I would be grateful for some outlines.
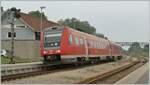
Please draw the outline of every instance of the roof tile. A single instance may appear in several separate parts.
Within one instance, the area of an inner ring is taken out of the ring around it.
[[[21,15],[21,19],[24,21],[36,31],[40,31],[41,26],[41,22],[40,19],[30,14],[20,13]],[[55,22],[47,20],[43,20],[42,27],[43,29],[54,26],[59,26],[59,24]]]

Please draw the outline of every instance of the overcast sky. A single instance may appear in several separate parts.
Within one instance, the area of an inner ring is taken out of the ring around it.
[[[20,8],[22,12],[28,13],[30,11],[35,10],[39,10],[41,5],[46,7],[46,9],[43,9],[49,20],[53,21],[57,21],[61,19],[70,18],[74,17],[79,19],[88,21],[91,25],[95,27],[97,32],[100,33],[102,33],[107,36],[110,40],[117,41],[139,41],[137,42],[148,41],[149,39],[149,5],[148,1],[35,1],[2,1],[1,4],[4,8],[5,10],[9,8],[14,7]]]

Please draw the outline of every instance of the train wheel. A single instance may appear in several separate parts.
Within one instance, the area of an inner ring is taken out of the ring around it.
[[[48,56],[44,56],[43,60],[43,64],[48,64],[49,63],[47,57]]]
[[[112,62],[111,61],[111,60],[110,56],[108,56],[106,57],[106,61]]]
[[[94,64],[94,61],[92,60],[89,62],[92,64]]]
[[[121,60],[122,56],[118,56],[118,60]]]
[[[115,61],[115,57],[113,55],[112,57],[112,61]]]
[[[98,59],[97,57],[95,61],[97,65],[100,61],[99,57]]]

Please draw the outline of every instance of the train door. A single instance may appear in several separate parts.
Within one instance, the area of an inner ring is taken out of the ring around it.
[[[85,49],[85,55],[87,61],[89,59],[88,52],[88,47],[86,37],[84,37],[84,41]]]

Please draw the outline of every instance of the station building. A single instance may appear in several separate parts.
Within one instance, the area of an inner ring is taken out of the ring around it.
[[[40,23],[41,23],[40,18],[35,17],[29,14],[24,13],[20,13],[21,15],[22,16],[18,19],[15,19],[15,23],[14,28],[15,33],[14,38],[15,36],[14,45],[14,55],[18,57],[32,59],[34,61],[38,61],[40,58],[40,26],[41,28]],[[9,12],[5,11],[4,12],[1,8],[1,49],[5,49],[10,55],[11,49],[11,26],[8,22],[8,17],[7,13]],[[60,25],[58,23],[47,20],[43,20],[43,29],[46,28],[53,27],[51,26],[56,26]]]

